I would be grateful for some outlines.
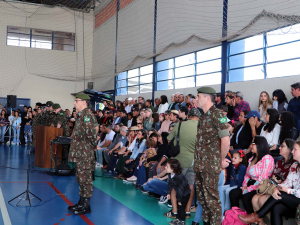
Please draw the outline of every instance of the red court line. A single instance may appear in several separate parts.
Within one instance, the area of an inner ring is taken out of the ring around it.
[[[53,188],[56,193],[70,206],[73,206],[73,203],[64,195],[50,182],[44,182],[46,183],[52,188]],[[91,220],[84,215],[80,215],[80,217],[87,223],[85,224],[91,225],[95,225]]]

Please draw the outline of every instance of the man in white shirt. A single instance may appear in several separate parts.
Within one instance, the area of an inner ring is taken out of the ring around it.
[[[96,167],[103,167],[103,157],[102,153],[111,143],[114,137],[115,133],[112,129],[112,127],[111,125],[107,125],[103,124],[103,129],[106,134],[105,138],[103,143],[99,141],[96,152],[97,162]]]
[[[128,113],[132,111],[133,104],[132,101],[133,100],[130,96],[128,99],[128,104],[125,108],[126,112]]]

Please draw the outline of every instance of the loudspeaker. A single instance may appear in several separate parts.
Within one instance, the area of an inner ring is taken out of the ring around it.
[[[55,172],[58,175],[64,176],[68,176],[72,175],[72,170],[69,165],[65,164],[61,164],[57,166],[56,165]]]
[[[10,108],[16,108],[17,106],[17,96],[15,95],[7,95],[7,107]]]
[[[93,89],[93,82],[88,82],[88,89]]]

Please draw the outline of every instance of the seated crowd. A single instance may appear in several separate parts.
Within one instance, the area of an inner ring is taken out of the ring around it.
[[[201,119],[202,110],[196,106],[197,98],[192,94],[185,96],[180,93],[173,94],[169,104],[167,96],[163,95],[155,100],[155,108],[151,104],[152,100],[146,100],[141,96],[137,99],[127,98],[124,102],[116,101],[116,103],[104,101],[105,108],[94,112],[99,124],[98,146],[95,152],[97,161],[96,167],[106,170],[104,176],[122,180],[127,184],[131,184],[142,192],[159,199],[159,203],[167,203],[172,209],[163,215],[176,219],[169,224],[185,224],[185,218],[191,218],[191,211],[196,213],[193,220],[193,224],[199,224],[202,217],[202,207],[197,199],[194,186],[195,178],[193,167],[198,120]],[[227,157],[230,161],[229,166],[221,171],[219,183],[219,192],[223,215],[233,207],[238,207],[242,204],[248,215],[238,217],[247,224],[254,223],[264,224],[263,217],[270,212],[271,224],[282,224],[282,217],[295,217],[297,208],[300,203],[300,184],[299,180],[300,144],[299,138],[300,118],[299,102],[300,90],[300,83],[291,85],[291,92],[294,98],[288,102],[284,92],[279,89],[274,91],[272,97],[265,91],[261,92],[258,105],[256,110],[251,110],[241,91],[233,92],[228,90],[223,97],[220,92],[215,95],[215,107],[219,108],[227,119],[228,129],[230,133],[230,148]],[[270,179],[276,182],[276,186],[264,191],[262,185]],[[177,156],[172,155],[172,150],[179,139],[180,152]],[[296,216],[300,216],[300,208]]]

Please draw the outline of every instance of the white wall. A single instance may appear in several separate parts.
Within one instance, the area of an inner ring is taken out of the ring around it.
[[[30,98],[32,107],[37,102],[45,102],[49,100],[60,103],[63,108],[69,108],[73,107],[74,97],[70,94],[84,90],[83,79],[84,74],[83,53],[83,27],[84,29],[84,39],[85,67],[86,83],[91,80],[92,56],[93,32],[93,14],[84,14],[84,27],[82,21],[82,14],[78,12],[75,13],[76,23],[76,30],[74,15],[73,11],[56,7],[53,8],[19,3],[11,3],[0,2],[0,75],[1,79],[0,86],[0,96],[5,97],[9,94],[15,95],[19,98]],[[77,47],[75,52],[8,46],[6,44],[7,26],[15,26],[76,33]]]

